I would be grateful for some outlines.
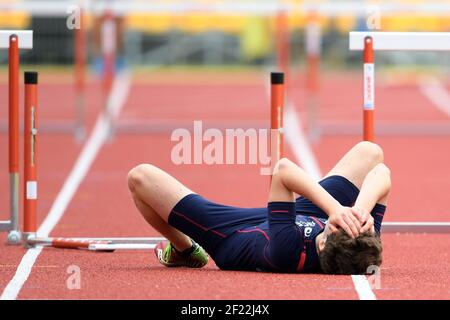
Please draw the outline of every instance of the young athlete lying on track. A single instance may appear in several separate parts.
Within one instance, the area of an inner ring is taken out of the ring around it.
[[[382,245],[379,237],[381,225],[391,184],[389,170],[383,163],[383,151],[378,145],[368,142],[362,142],[354,146],[318,184],[299,167],[287,159],[281,159],[274,168],[267,208],[239,208],[214,203],[193,192],[167,173],[151,165],[143,164],[132,169],[128,176],[129,187],[136,206],[149,223],[171,242],[165,246],[160,242],[155,249],[159,262],[166,266],[202,267],[208,262],[208,253],[220,269],[231,270],[251,270],[277,272],[322,272],[336,274],[364,274],[369,266],[381,264]],[[302,196],[295,199],[295,193]]]

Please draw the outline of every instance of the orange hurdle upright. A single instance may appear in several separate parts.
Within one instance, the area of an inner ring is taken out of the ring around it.
[[[117,45],[116,40],[117,28],[113,13],[110,9],[106,10],[102,19],[101,35],[102,51],[104,65],[103,76],[103,88],[105,97],[107,97],[112,87],[116,70],[115,69],[116,49]]]
[[[364,87],[363,120],[363,140],[368,141],[374,142],[375,138],[374,125],[374,111],[375,107],[374,96],[375,92],[374,71],[374,60],[373,41],[372,37],[367,36],[364,40],[363,60],[364,64],[364,69],[363,73],[364,79],[363,83]]]
[[[76,103],[76,109],[77,119],[75,136],[77,141],[81,142],[85,138],[84,117],[85,99],[86,69],[86,36],[84,30],[84,12],[81,8],[80,15],[80,27],[75,29],[74,34],[74,42],[75,70],[75,81]]]
[[[37,177],[38,141],[37,136],[38,114],[38,104],[37,93],[38,74],[35,72],[25,72],[24,82],[25,84],[25,99],[24,103],[25,107],[24,130],[24,221],[23,230],[25,239],[36,235],[37,225]]]
[[[271,140],[271,157],[273,165],[277,163],[278,160],[282,158],[284,153],[283,146],[283,120],[284,104],[285,96],[284,77],[284,73],[273,72],[275,73],[271,73],[271,139],[276,138],[275,142]]]
[[[9,60],[9,124],[9,163],[10,185],[10,200],[11,222],[11,230],[18,230],[19,183],[19,38],[15,33],[9,37],[8,61]]]
[[[7,243],[17,245],[21,243],[21,235],[19,225],[19,181],[20,177],[19,168],[19,141],[20,137],[19,116],[19,67],[20,61],[19,54],[19,50],[24,49],[32,49],[33,45],[33,32],[30,30],[0,30],[0,49],[8,49],[8,171],[10,178],[9,192],[10,194],[9,200],[10,220],[0,221],[0,231],[8,231]]]
[[[321,134],[320,130],[320,126],[318,122],[318,113],[319,105],[318,101],[319,81],[321,46],[321,30],[319,22],[319,17],[316,11],[308,12],[307,20],[307,24],[305,28],[306,52],[306,98],[307,121],[308,125],[308,137],[311,142],[315,142],[319,140]]]

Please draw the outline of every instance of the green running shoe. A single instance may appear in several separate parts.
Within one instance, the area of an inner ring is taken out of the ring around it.
[[[158,259],[161,264],[167,267],[179,267],[200,268],[204,266],[208,263],[208,255],[204,249],[198,244],[192,240],[192,247],[182,252],[177,251],[169,242],[164,249],[164,242],[158,243],[155,248],[155,253]]]

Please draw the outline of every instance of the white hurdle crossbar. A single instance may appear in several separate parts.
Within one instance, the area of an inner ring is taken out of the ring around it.
[[[15,35],[18,37],[19,43],[19,49],[32,49],[33,47],[33,31],[31,30],[0,30],[0,49],[8,49],[9,47],[9,42],[10,36]]]
[[[364,39],[367,37],[371,37],[373,41],[373,50],[376,51],[450,51],[450,32],[350,32],[349,37],[349,49],[355,51],[362,51],[364,48]]]
[[[382,232],[385,233],[450,233],[450,222],[386,222],[382,224]]]

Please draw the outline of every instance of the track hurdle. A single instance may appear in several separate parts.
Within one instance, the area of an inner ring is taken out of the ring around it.
[[[10,244],[20,244],[21,236],[19,226],[19,69],[20,59],[19,54],[21,49],[32,49],[33,45],[33,32],[29,30],[0,30],[0,49],[8,49],[9,77],[8,75],[9,97],[9,115],[8,119],[9,123],[8,129],[9,139],[8,138],[9,152],[10,198],[10,220],[6,221],[0,221],[0,231],[9,231],[7,242]]]
[[[24,232],[26,235],[26,246],[30,247],[35,246],[40,246],[67,249],[78,249],[103,252],[112,252],[118,250],[145,250],[154,249],[157,243],[166,239],[161,237],[145,238],[72,238],[50,237],[40,237],[37,233],[37,183],[38,147],[37,140],[38,108],[37,73],[31,72],[25,73],[25,94],[27,98],[25,102],[25,119],[26,124],[24,148],[25,152],[25,172],[26,170],[25,183],[26,187],[24,201]],[[271,73],[270,81],[271,85],[271,154],[272,164],[274,164],[284,155],[283,144],[283,115],[285,98],[284,73],[276,73]]]
[[[375,70],[374,51],[450,51],[450,33],[440,32],[350,32],[349,37],[349,50],[363,51],[363,68],[364,72],[363,91],[363,139],[369,141],[375,141],[375,119],[374,115],[375,109]]]
[[[350,32],[349,39],[349,49],[363,51],[364,74],[363,91],[363,140],[370,141],[375,141],[374,115],[375,109],[375,76],[374,51],[450,51],[450,33],[428,32]]]
[[[84,18],[84,11],[80,9],[80,17],[81,23],[80,28],[74,29],[74,89],[76,97],[75,108],[76,119],[73,123],[65,120],[53,121],[44,124],[41,128],[41,132],[52,133],[73,133],[74,137],[77,142],[81,143],[86,134],[84,111],[85,107],[85,94],[86,88],[85,84],[86,72],[86,36],[83,28]],[[9,35],[16,33],[22,38],[19,44],[20,49],[32,49],[33,45],[33,32],[25,30],[0,30],[0,48],[9,48],[9,44],[8,39]],[[0,132],[8,132],[8,121],[0,121]],[[50,7],[44,6],[43,12],[37,12],[44,15],[51,14],[51,8],[55,4],[48,4]],[[64,9],[64,15],[68,14]],[[22,41],[26,41],[25,45]],[[23,129],[19,127],[19,130]],[[10,59],[10,61],[15,61]]]
[[[122,249],[124,250],[137,249],[151,249],[155,247],[158,242],[165,238],[73,238],[51,237],[38,237],[37,232],[38,172],[38,158],[39,154],[38,133],[38,114],[39,109],[38,96],[38,74],[35,72],[25,72],[24,78],[25,86],[25,110],[24,151],[24,193],[23,197],[24,219],[23,229],[24,239],[24,243],[26,247],[41,246],[68,249],[83,249],[93,251],[102,251],[109,252]],[[14,139],[18,144],[18,135]]]
[[[74,72],[76,100],[76,114],[75,135],[75,139],[79,142],[83,141],[86,135],[85,120],[85,105],[86,77],[86,35],[84,30],[85,16],[84,9],[81,7],[79,16],[80,22],[80,26],[74,30],[74,56],[75,67]]]
[[[442,33],[438,32],[350,32],[349,37],[349,50],[363,51],[363,125],[363,140],[374,142],[376,136],[375,131],[375,118],[374,114],[375,108],[375,66],[374,51],[450,51],[450,32],[446,32]],[[435,233],[450,233],[450,223],[446,222],[403,222],[391,223],[387,222],[383,224],[383,232]]]
[[[284,83],[285,79],[284,73],[275,72],[271,74],[271,152],[272,165],[274,165],[283,157],[284,153],[284,147],[283,118],[285,98],[285,87]],[[273,137],[276,141],[272,141]]]

